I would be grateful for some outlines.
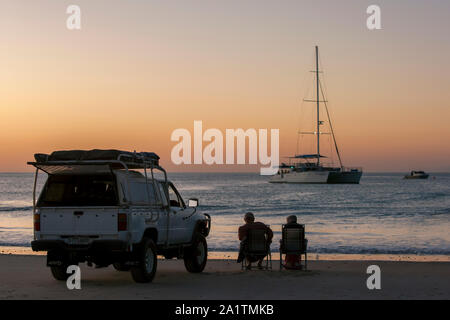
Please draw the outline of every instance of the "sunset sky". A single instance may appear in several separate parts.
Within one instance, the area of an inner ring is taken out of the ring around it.
[[[301,102],[312,79],[314,45],[319,45],[333,121],[345,165],[361,166],[366,171],[408,171],[414,169],[450,172],[450,1],[380,0],[311,1],[211,0],[144,1],[138,0],[117,1],[1,0],[0,10],[0,171],[30,171],[25,162],[33,160],[33,153],[65,149],[115,148],[158,152],[168,170],[179,171],[250,171],[252,167],[210,168],[204,166],[178,167],[170,162],[170,151],[176,143],[169,140],[172,130],[184,127],[193,133],[193,120],[202,120],[204,128],[280,129],[280,156],[295,154]],[[382,12],[382,30],[369,31],[366,27],[367,7],[372,4],[380,5]],[[72,4],[80,5],[82,29],[71,31],[66,28],[66,7]]]

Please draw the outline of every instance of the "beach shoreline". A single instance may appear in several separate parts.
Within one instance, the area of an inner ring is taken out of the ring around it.
[[[233,260],[210,259],[203,274],[192,274],[187,272],[181,260],[159,260],[157,274],[152,284],[138,284],[133,281],[129,272],[119,272],[111,267],[98,269],[81,264],[81,290],[68,290],[65,282],[57,281],[51,276],[50,269],[46,267],[46,257],[41,255],[26,255],[0,254],[0,299],[133,299],[170,300],[223,299],[246,300],[264,299],[283,300],[316,299],[450,299],[450,262],[364,261],[309,261],[307,271],[279,271],[279,261],[273,258],[273,269],[268,271],[242,271],[240,265]],[[381,271],[381,290],[368,290],[366,283],[369,276],[367,269],[370,265],[378,265]]]
[[[353,254],[331,253],[308,253],[308,261],[390,261],[413,262],[450,262],[450,255],[425,255],[403,254]],[[0,255],[34,255],[39,256],[46,255],[46,252],[38,252],[32,251],[31,247],[0,246]],[[237,259],[238,253],[237,251],[208,251],[208,258],[215,260],[233,260]],[[275,260],[279,259],[279,253],[272,251],[272,259]]]

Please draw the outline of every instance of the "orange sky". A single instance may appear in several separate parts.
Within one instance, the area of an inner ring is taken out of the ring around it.
[[[345,1],[339,4],[332,1],[287,1],[282,5],[277,2],[245,1],[75,1],[82,9],[82,31],[68,31],[65,24],[68,1],[2,1],[0,17],[0,140],[0,171],[27,171],[26,161],[33,160],[33,153],[64,149],[119,148],[130,150],[158,152],[169,170],[232,170],[247,171],[255,168],[239,166],[230,168],[176,167],[170,163],[170,152],[175,143],[170,141],[171,132],[179,127],[193,130],[193,120],[202,120],[204,128],[257,128],[280,128],[280,155],[295,154],[300,103],[311,81],[309,72],[313,66],[313,51],[316,44],[320,47],[334,126],[345,164],[361,166],[367,171],[407,171],[413,169],[432,171],[450,171],[450,42],[447,34],[450,29],[450,4],[439,1],[394,1],[381,1],[383,30],[369,32],[365,26],[367,1]]]

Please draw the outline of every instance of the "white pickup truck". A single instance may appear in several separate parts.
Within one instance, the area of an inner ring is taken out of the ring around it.
[[[56,151],[49,155],[43,154],[35,154],[36,161],[27,163],[37,168],[33,194],[34,240],[31,244],[33,251],[47,251],[47,264],[56,280],[65,280],[70,276],[66,272],[68,266],[85,262],[90,266],[106,267],[112,264],[118,271],[130,271],[135,282],[152,282],[157,268],[157,255],[161,255],[168,259],[175,258],[183,258],[187,271],[196,273],[202,272],[207,262],[207,237],[211,227],[211,219],[209,215],[198,212],[198,199],[190,199],[187,206],[179,193],[171,182],[167,180],[167,173],[159,164],[159,157],[153,153],[136,153],[113,150],[95,150],[85,151],[76,150],[72,151]],[[39,170],[46,172],[49,176],[36,202],[36,181]],[[164,178],[156,179],[156,170]]]

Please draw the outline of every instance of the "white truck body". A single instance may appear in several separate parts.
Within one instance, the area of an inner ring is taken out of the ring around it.
[[[172,183],[167,180],[165,172],[158,164],[143,162],[144,173],[128,169],[127,163],[121,161],[119,156],[119,161],[123,168],[118,169],[115,161],[110,161],[114,166],[108,166],[108,161],[85,160],[73,162],[49,161],[32,163],[36,168],[49,173],[48,179],[34,208],[34,240],[31,247],[36,251],[48,251],[48,265],[57,264],[66,264],[66,261],[95,263],[99,266],[105,266],[112,263],[136,264],[136,252],[143,241],[151,240],[155,244],[157,253],[170,258],[175,257],[182,258],[186,249],[192,247],[198,236],[206,237],[209,233],[211,223],[210,216],[199,213],[197,208],[198,200],[192,198],[194,206],[188,207]],[[154,178],[153,171],[155,167],[163,171],[166,179],[160,180]],[[151,177],[147,177],[147,164],[151,171]],[[140,167],[133,162],[133,167]]]

